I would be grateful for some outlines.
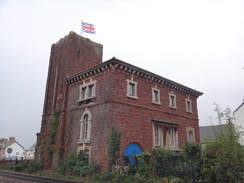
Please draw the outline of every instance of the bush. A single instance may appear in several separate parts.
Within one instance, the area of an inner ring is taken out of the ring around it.
[[[160,148],[156,148],[154,149],[153,150],[153,165],[154,171],[156,176],[163,177],[168,177],[173,176],[176,174],[175,169],[177,163],[180,158],[180,156],[172,151],[171,150],[167,150]]]
[[[179,165],[180,168],[178,177],[185,181],[189,183],[194,182],[199,179],[202,167],[203,166],[201,158],[201,151],[202,153],[201,145],[199,144],[194,143],[190,142],[185,142],[182,154],[184,158],[183,162],[180,162]]]
[[[206,144],[206,146],[203,150],[202,157],[203,162],[202,175],[202,182],[220,182],[224,183],[231,182],[244,182],[244,152],[243,148],[239,143],[238,135],[233,127],[234,126],[226,126],[226,131],[218,134],[217,135],[218,138],[210,143]]]
[[[137,171],[140,177],[147,178],[149,178],[151,176],[152,172],[152,167],[150,159],[151,159],[150,155],[148,151],[144,151],[142,154],[136,155],[137,161],[139,162],[139,166],[137,167]]]
[[[24,170],[27,166],[27,163],[25,162],[20,162],[22,163],[18,163],[18,164],[14,166],[14,170],[20,172],[24,172]]]
[[[82,151],[80,151],[80,153],[78,155],[72,154],[64,159],[64,160],[60,165],[57,170],[57,174],[58,173],[62,175],[75,176],[85,176],[94,173],[98,172],[98,170],[99,166],[97,164],[89,163],[89,160],[88,155],[87,155]]]
[[[25,162],[20,162],[16,165],[11,166],[14,167],[14,170],[19,172],[23,172],[30,173],[42,170],[42,164],[40,162],[34,161],[23,161]]]
[[[166,150],[161,148],[157,148],[153,149],[153,164],[154,174],[157,176],[166,178],[165,180],[169,182],[185,182],[189,183],[194,182],[199,178],[202,166],[201,157],[201,146],[198,144],[193,143],[189,142],[186,142],[184,146],[183,151],[180,153],[176,153],[170,150]]]
[[[27,164],[26,168],[24,168],[24,172],[25,172],[29,173],[38,171],[42,170],[42,164],[40,162],[34,161],[28,161]]]

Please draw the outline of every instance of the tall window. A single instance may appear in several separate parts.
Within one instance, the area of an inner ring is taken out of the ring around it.
[[[190,113],[192,113],[192,103],[190,99],[186,99],[186,111]]]
[[[135,96],[135,83],[129,83],[129,96]]]
[[[88,119],[88,115],[87,113],[84,117],[83,121],[83,125],[82,130],[83,128],[82,135],[82,139],[88,139],[88,127],[89,123]]]
[[[82,116],[81,123],[80,135],[80,139],[79,142],[84,143],[90,143],[90,139],[91,123],[91,117],[90,112],[86,110]]]
[[[82,87],[81,91],[81,95],[82,97],[80,98],[85,99],[86,97],[86,87]]]
[[[169,102],[170,108],[176,108],[174,109],[178,108],[176,106],[176,95],[175,95],[172,93],[170,93],[169,96]]]
[[[161,141],[160,143],[161,139],[161,127],[159,125],[155,125],[154,129],[155,127],[155,134],[154,132],[155,136],[155,146],[161,146]]]
[[[186,128],[187,136],[187,140],[190,142],[195,142],[195,132],[194,128],[190,127],[188,127]]]
[[[154,87],[152,87],[152,103],[156,104],[160,104],[160,90],[156,88],[158,87],[156,85],[154,89]]]
[[[88,89],[89,89],[88,93],[88,97],[90,97],[94,96],[94,84],[90,84],[92,85],[88,85]]]
[[[170,148],[176,148],[176,142],[177,144],[176,139],[176,132],[175,128],[171,127],[169,129],[169,144]]]
[[[191,142],[195,141],[193,139],[193,131],[188,131],[189,141]]]
[[[128,80],[127,78],[127,95],[125,96],[136,99],[138,98],[137,95],[137,82],[133,81],[133,77],[132,76],[131,80]]]

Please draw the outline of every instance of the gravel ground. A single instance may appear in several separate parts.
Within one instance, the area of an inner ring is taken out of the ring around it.
[[[6,176],[4,176],[0,175],[0,183],[40,183],[37,181],[26,181],[15,178],[10,177]]]

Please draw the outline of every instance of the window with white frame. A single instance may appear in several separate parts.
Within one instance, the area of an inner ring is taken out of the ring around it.
[[[169,107],[172,108],[176,108],[174,109],[178,108],[176,106],[176,95],[173,94],[173,92],[171,93],[169,93]]]
[[[192,103],[190,99],[188,99],[190,98],[186,99],[186,111],[190,113],[192,113]]]
[[[80,102],[93,99],[95,98],[95,91],[96,81],[92,81],[91,79],[91,81],[87,83],[83,83],[80,87],[80,93],[79,98],[77,102]]]
[[[88,126],[89,124],[88,115],[87,113],[84,117],[82,127],[83,131],[82,129],[82,139],[88,139]]]
[[[156,86],[154,87],[152,87],[152,103],[157,104],[161,104],[160,101],[160,90],[156,88],[158,87]]]
[[[187,140],[190,142],[195,142],[195,132],[194,128],[190,127],[188,127],[186,128],[187,136]]]
[[[152,123],[153,135],[153,147],[159,147],[174,150],[178,150],[178,136],[177,125],[175,125],[167,124],[171,122],[154,122]],[[153,121],[155,121],[154,119]],[[156,121],[158,121],[157,119]]]
[[[94,93],[94,84],[90,84],[89,86],[88,84],[88,96],[89,98],[95,96]]]
[[[91,121],[91,116],[89,112],[87,111],[85,111],[83,115],[82,115],[80,131],[80,138],[79,142],[85,143],[89,143],[90,141]]]
[[[87,87],[85,86],[81,88],[81,99],[85,99],[86,97],[86,93]]]
[[[127,79],[127,95],[126,96],[128,97],[137,99],[138,98],[137,95],[137,82],[133,81],[133,77],[132,76],[131,80]]]
[[[176,128],[172,127],[170,127],[169,130],[169,148],[172,149],[177,148],[177,139]]]
[[[160,147],[161,145],[161,126],[157,124],[155,124],[154,127],[154,144],[156,147]]]

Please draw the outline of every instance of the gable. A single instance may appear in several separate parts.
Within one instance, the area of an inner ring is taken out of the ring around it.
[[[9,148],[13,148],[14,146],[14,148],[18,147],[23,149],[25,148],[16,141],[12,142],[11,142],[7,144],[3,147],[4,149]]]

